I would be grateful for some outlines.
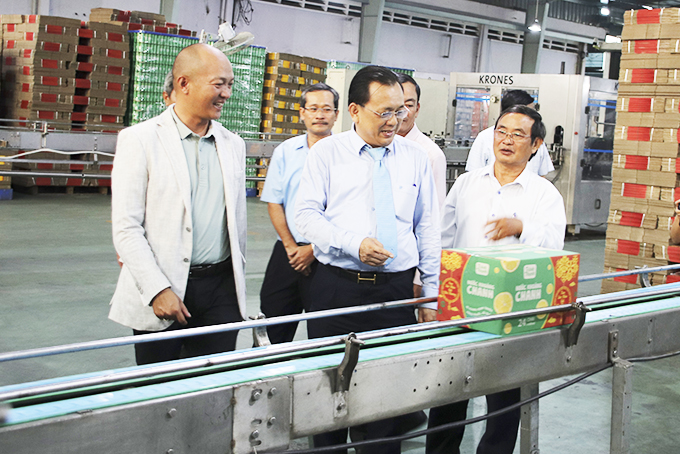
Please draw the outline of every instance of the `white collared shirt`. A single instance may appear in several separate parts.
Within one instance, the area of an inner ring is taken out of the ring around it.
[[[563,249],[566,224],[566,215],[562,196],[552,183],[525,168],[514,182],[501,186],[494,174],[494,164],[463,174],[457,179],[447,197],[442,214],[442,248],[474,247],[488,245],[523,243],[535,246],[557,249]],[[519,239],[513,236],[494,241],[485,237],[489,229],[485,223],[501,218],[517,218],[523,222],[523,231]]]
[[[374,161],[369,152],[363,149],[365,142],[353,129],[321,140],[311,148],[303,171],[297,197],[295,221],[298,231],[314,245],[314,255],[322,263],[353,270],[388,272],[398,272],[418,267],[422,275],[424,296],[431,297],[438,294],[438,280],[441,251],[439,224],[439,207],[427,155],[417,143],[396,135],[383,161],[390,173],[397,225],[398,252],[394,260],[385,266],[373,267],[359,260],[359,246],[366,237],[376,237],[376,219],[372,184]]]
[[[432,171],[439,203],[440,211],[446,198],[446,179],[447,167],[446,156],[440,147],[432,140],[420,131],[415,122],[413,127],[404,137],[417,143],[427,152]]]
[[[480,132],[475,139],[468,155],[465,171],[470,171],[478,169],[494,163],[495,161],[495,156],[493,148],[494,144],[494,125]],[[544,142],[539,148],[535,156],[528,161],[527,165],[527,169],[541,176],[543,176],[554,170],[553,164]]]

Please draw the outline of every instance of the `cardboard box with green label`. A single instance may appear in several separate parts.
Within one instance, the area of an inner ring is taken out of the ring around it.
[[[576,300],[578,286],[579,254],[561,250],[554,250],[518,244],[455,249],[443,249],[442,254],[437,320],[446,320],[493,315],[571,303]],[[469,326],[474,329],[495,334],[517,334],[572,323],[575,314],[571,311],[504,320],[476,323]]]

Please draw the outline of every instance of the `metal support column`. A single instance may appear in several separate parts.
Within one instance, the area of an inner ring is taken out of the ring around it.
[[[548,15],[549,4],[544,0],[538,0],[535,2],[529,2],[526,15],[525,21],[524,40],[522,54],[522,58],[521,73],[534,74],[538,72],[540,61],[540,57],[546,26],[546,22]],[[528,27],[532,25],[537,18],[541,27],[540,32],[533,32],[528,30]]]
[[[475,62],[475,72],[487,72],[488,64],[488,50],[489,46],[488,33],[488,25],[481,25],[479,28],[479,37],[477,47],[477,52]]]
[[[537,400],[521,407],[520,449],[520,454],[539,454],[538,442],[539,432],[539,402]],[[539,386],[536,382],[535,384],[526,385],[521,387],[521,399],[525,400],[539,394]]]
[[[612,406],[611,421],[610,454],[630,454],[630,438],[632,407],[632,388],[633,366],[631,362],[619,359],[614,360],[612,387]]]
[[[174,23],[178,21],[174,20],[173,13],[174,8],[175,0],[160,0],[159,13],[165,16],[166,21]]]
[[[377,47],[379,42],[382,19],[385,4],[385,0],[369,0],[369,2],[362,5],[362,12],[360,29],[358,61],[364,63],[374,63],[377,51]]]

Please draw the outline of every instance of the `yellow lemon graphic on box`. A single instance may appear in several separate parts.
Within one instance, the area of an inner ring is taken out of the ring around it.
[[[502,292],[497,295],[494,299],[493,305],[494,311],[498,314],[507,313],[511,311],[513,306],[513,300],[512,295],[508,292]]]
[[[512,327],[511,323],[506,323],[504,326],[503,330],[505,334],[510,334]]]
[[[537,304],[536,308],[539,308],[548,307],[548,302],[545,300],[540,300]],[[539,319],[543,319],[545,318],[547,314],[541,314],[536,316]]]
[[[501,265],[506,272],[511,273],[515,271],[519,267],[520,261],[519,259],[501,259]]]
[[[552,283],[550,283],[546,286],[546,290],[547,294],[552,294],[554,289],[554,287]]]

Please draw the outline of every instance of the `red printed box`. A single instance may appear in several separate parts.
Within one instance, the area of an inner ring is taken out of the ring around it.
[[[524,245],[523,244],[459,249],[444,249],[442,255],[437,320],[447,320],[500,314],[571,303],[575,301],[578,287],[579,254]],[[496,334],[514,334],[562,325],[573,322],[573,312],[567,312],[472,324],[471,328]]]

